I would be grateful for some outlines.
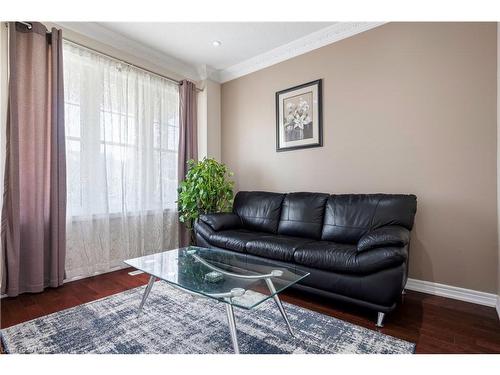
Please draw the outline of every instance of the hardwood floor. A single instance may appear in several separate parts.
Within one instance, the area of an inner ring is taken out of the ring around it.
[[[416,353],[500,353],[500,324],[495,308],[482,306],[416,292],[408,291],[399,307],[386,318],[385,327],[379,330],[386,334],[416,343]],[[0,301],[1,307],[1,328],[5,328],[19,323],[117,293],[129,289],[146,284],[148,277],[143,274],[135,276],[128,275],[131,269],[118,271],[68,283],[58,289],[49,289],[39,294],[24,294],[15,298],[4,298]],[[292,290],[281,294],[282,300],[374,330],[375,313],[349,305],[345,305]]]

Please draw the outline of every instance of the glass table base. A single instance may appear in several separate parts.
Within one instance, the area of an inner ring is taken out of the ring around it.
[[[242,289],[238,290],[233,289],[224,296],[219,296],[225,300],[226,300],[225,306],[229,330],[234,352],[236,354],[240,354],[239,348],[234,310],[230,300],[231,298],[240,296],[245,292]],[[273,298],[286,324],[288,331],[293,338],[295,336],[283,305],[270,278],[266,278],[265,280],[271,293],[274,293]],[[146,287],[141,301],[138,310],[137,316],[139,317],[143,309],[145,303],[152,289],[154,284],[157,280],[156,276],[151,275],[148,283]],[[203,295],[181,288],[182,287],[172,285],[173,287],[182,291],[202,297]]]
[[[262,259],[220,249],[211,249],[191,246],[126,260],[125,263],[149,275],[150,277],[138,309],[139,317],[156,280],[160,280],[182,291],[196,296],[214,300],[225,304],[228,325],[234,352],[239,354],[239,350],[234,307],[250,310],[269,299],[273,299],[286,325],[288,332],[294,337],[294,333],[278,294],[310,274],[292,266],[287,266],[282,263],[262,258]]]

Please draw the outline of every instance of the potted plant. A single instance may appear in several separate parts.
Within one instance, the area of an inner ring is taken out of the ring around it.
[[[187,162],[188,168],[185,180],[181,182],[178,191],[178,204],[179,218],[180,222],[184,223],[191,234],[191,243],[194,243],[193,232],[193,225],[196,219],[202,214],[207,213],[228,212],[232,209],[234,183],[230,178],[233,174],[225,165],[211,158],[205,158],[201,161],[190,160]]]

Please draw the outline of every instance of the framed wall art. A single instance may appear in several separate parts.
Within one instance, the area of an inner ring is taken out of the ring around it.
[[[322,79],[314,81],[280,91],[276,93],[276,151],[284,151],[315,147],[321,147],[323,142],[322,135]]]

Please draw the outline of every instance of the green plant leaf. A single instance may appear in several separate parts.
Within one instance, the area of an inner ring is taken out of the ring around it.
[[[218,162],[214,159],[208,158],[204,158],[202,161],[188,160],[187,164],[188,168],[185,180],[180,183],[178,190],[178,200],[179,220],[187,225],[188,228],[192,228],[193,222],[198,218],[201,213],[210,213],[227,211],[231,209],[234,195],[233,191],[234,183],[230,178],[234,174],[223,164]]]

